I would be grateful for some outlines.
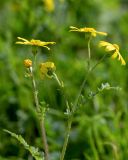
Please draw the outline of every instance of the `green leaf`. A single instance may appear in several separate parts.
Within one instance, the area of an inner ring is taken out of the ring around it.
[[[36,148],[27,144],[27,143],[21,135],[18,135],[14,133],[4,129],[4,131],[8,133],[13,137],[17,139],[24,147],[27,151],[28,150],[35,159],[36,160],[44,160],[44,159],[43,155],[39,152],[38,148]]]

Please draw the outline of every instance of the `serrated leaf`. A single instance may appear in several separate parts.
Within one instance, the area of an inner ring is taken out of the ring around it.
[[[15,138],[23,145],[26,150],[28,150],[35,159],[36,160],[44,160],[43,155],[39,152],[38,148],[36,148],[27,144],[27,143],[21,135],[18,135],[14,133],[4,129],[5,132],[10,134],[11,136]]]

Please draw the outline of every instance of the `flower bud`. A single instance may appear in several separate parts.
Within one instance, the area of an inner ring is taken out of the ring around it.
[[[30,68],[32,65],[32,61],[29,59],[25,59],[24,61],[24,65],[26,68]]]
[[[53,73],[56,69],[55,64],[52,62],[44,62],[46,63],[41,63],[40,66],[40,71],[42,75],[42,78],[46,76],[49,78],[52,78]]]

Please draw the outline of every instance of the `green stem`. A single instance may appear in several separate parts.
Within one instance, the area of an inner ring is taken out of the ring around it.
[[[79,98],[84,88],[87,81],[89,75],[97,66],[99,64],[105,59],[106,55],[104,55],[90,70],[88,70],[87,74],[81,85],[80,89],[77,96],[72,109],[71,114],[68,119],[68,125],[65,137],[64,142],[62,149],[61,156],[60,155],[60,160],[64,160],[64,158],[66,151],[67,147],[70,134],[70,132],[73,120],[74,113],[75,113],[77,109],[77,105],[79,100]]]
[[[36,69],[36,65],[37,55],[35,53],[34,58],[34,69]]]
[[[44,123],[44,119],[42,118],[41,117],[40,123],[41,133],[42,139],[44,146],[45,156],[45,160],[48,160],[49,158],[49,154],[47,141],[45,127]],[[32,67],[30,67],[29,70],[31,74],[32,83],[33,89],[34,97],[36,108],[38,113],[40,113],[40,108],[39,104],[38,93],[35,80],[33,72]]]
[[[91,57],[91,53],[90,46],[92,35],[90,35],[88,42],[88,70],[90,70],[90,65]]]
[[[104,145],[108,145],[112,148],[114,157],[115,160],[119,160],[120,159],[119,156],[120,158],[119,153],[117,146],[111,142],[105,142]]]
[[[80,85],[80,89],[77,96],[73,107],[72,110],[73,114],[75,112],[77,108],[77,104],[80,96],[84,88],[87,81],[88,77],[93,70],[106,58],[106,53],[92,68],[90,68],[90,71],[89,69],[84,80],[83,81],[81,87]]]
[[[60,82],[60,81],[55,73],[53,73],[53,78],[56,80],[60,87],[64,87],[62,82]]]
[[[65,154],[67,147],[70,134],[71,127],[72,123],[72,117],[70,117],[69,121],[68,119],[68,124],[66,133],[64,142],[61,154],[60,159],[60,160],[64,160]]]
[[[89,136],[90,140],[90,143],[94,157],[95,160],[99,160],[99,156],[96,148],[95,143],[93,136],[93,130],[91,128],[90,133],[90,138]]]

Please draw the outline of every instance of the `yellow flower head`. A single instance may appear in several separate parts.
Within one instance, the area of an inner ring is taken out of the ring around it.
[[[56,69],[55,64],[52,62],[44,62],[46,63],[41,63],[40,66],[40,71],[43,79],[46,75],[48,78],[52,78],[53,73]]]
[[[54,11],[55,7],[54,2],[54,0],[42,0],[44,1],[44,5],[47,12],[51,12]]]
[[[18,40],[22,40],[21,41],[17,41],[16,44],[30,45],[33,46],[38,46],[47,48],[49,51],[50,49],[47,45],[51,44],[55,44],[55,42],[46,42],[38,40],[35,40],[33,39],[29,41],[29,40],[19,37],[18,38],[17,36]]]
[[[98,34],[102,35],[107,36],[107,33],[105,32],[101,32],[97,31],[93,28],[89,28],[85,27],[83,28],[79,28],[72,26],[70,26],[70,31],[83,32],[87,32],[92,33],[90,34],[94,37],[96,37],[97,33]]]
[[[25,59],[24,61],[24,65],[26,68],[30,68],[32,65],[32,61],[29,59]]]
[[[106,52],[111,52],[111,51],[115,53],[112,53],[112,57],[111,55],[112,59],[114,59],[118,57],[118,60],[122,62],[121,63],[122,65],[126,65],[126,63],[122,56],[121,55],[119,51],[119,46],[116,44],[112,44],[108,42],[104,41],[100,41],[99,46],[101,47],[105,47]]]

